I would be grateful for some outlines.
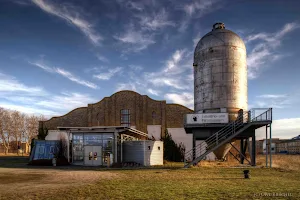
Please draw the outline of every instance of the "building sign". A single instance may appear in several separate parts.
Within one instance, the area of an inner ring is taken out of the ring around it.
[[[197,124],[214,123],[227,123],[229,122],[228,113],[206,113],[204,114],[187,114],[186,119],[186,124]]]

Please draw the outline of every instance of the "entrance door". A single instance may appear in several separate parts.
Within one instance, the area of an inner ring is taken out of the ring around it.
[[[84,165],[91,166],[97,166],[102,165],[102,147],[100,146],[85,146],[84,149]]]

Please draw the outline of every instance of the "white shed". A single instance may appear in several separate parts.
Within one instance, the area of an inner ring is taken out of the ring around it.
[[[153,141],[148,140],[144,141],[124,141],[123,144],[123,149],[122,147],[123,153],[122,162],[133,162],[138,163],[144,166],[163,165],[163,142],[161,141]]]

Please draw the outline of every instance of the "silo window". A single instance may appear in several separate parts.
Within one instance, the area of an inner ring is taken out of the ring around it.
[[[148,150],[151,150],[151,148],[152,147],[148,146]]]
[[[160,146],[158,146],[158,150],[160,150]]]
[[[213,50],[212,48],[211,48],[209,48],[209,52],[211,52],[212,54]]]

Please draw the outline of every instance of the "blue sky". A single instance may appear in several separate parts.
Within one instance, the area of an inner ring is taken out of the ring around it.
[[[130,1],[120,0],[75,0],[71,1],[51,0],[1,0],[0,8],[0,107],[15,109],[26,113],[43,114],[49,117],[64,114],[75,108],[96,102],[120,90],[128,89],[147,95],[154,99],[177,103],[193,108],[193,55],[194,47],[202,36],[211,30],[214,22],[224,22],[226,27],[240,35],[245,42],[247,50],[248,78],[248,97],[249,107],[274,107],[274,129],[275,136],[287,138],[300,134],[300,77],[300,53],[300,14],[299,9],[300,1],[246,1],[188,0],[184,1],[166,0]]]

